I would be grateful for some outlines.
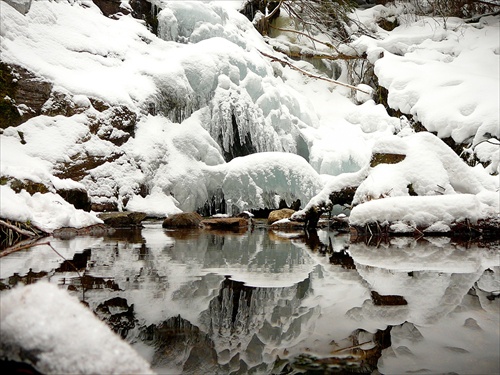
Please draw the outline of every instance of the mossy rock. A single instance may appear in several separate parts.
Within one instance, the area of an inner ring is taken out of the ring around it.
[[[374,167],[380,164],[396,164],[402,161],[406,158],[406,155],[402,154],[390,153],[374,153],[372,156],[370,163],[370,167]]]
[[[49,188],[45,184],[28,180],[22,180],[9,176],[0,176],[0,185],[8,185],[11,189],[17,193],[20,193],[23,189],[31,195],[36,193],[40,193],[44,194],[49,192]]]

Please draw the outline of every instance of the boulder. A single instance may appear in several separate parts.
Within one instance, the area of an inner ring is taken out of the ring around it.
[[[275,222],[282,219],[286,219],[290,218],[295,211],[291,209],[284,208],[284,209],[277,210],[271,211],[268,217],[268,225],[270,225]]]
[[[97,215],[107,225],[114,228],[127,227],[135,227],[140,226],[142,221],[146,218],[146,214],[142,212],[108,212]]]
[[[228,218],[214,218],[203,220],[201,223],[205,228],[209,229],[213,229],[234,230],[243,227],[248,227],[248,220],[244,218],[240,217],[230,217]]]
[[[163,228],[199,228],[200,224],[203,219],[202,216],[195,212],[189,213],[182,213],[176,214],[166,218],[163,223]]]

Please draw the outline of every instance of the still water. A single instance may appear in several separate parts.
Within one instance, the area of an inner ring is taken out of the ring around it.
[[[66,289],[81,300],[147,359],[159,374],[273,374],[374,373],[391,374],[414,373],[499,374],[500,367],[500,244],[455,243],[447,238],[398,238],[376,243],[350,243],[349,235],[323,230],[310,234],[273,231],[262,225],[238,233],[197,230],[187,231],[169,231],[161,228],[161,222],[147,222],[142,230],[123,230],[104,237],[78,237],[70,239],[51,239],[51,244],[67,261],[56,254],[46,245],[11,254],[1,260],[0,285],[4,290],[17,284],[48,280]]]

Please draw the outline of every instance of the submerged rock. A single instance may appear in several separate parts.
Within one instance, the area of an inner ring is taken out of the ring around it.
[[[201,223],[203,219],[201,215],[195,212],[191,212],[189,213],[182,213],[176,214],[166,218],[162,224],[163,228],[199,228]]]

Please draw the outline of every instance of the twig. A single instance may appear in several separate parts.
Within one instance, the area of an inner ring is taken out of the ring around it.
[[[68,260],[57,251],[50,243],[51,242],[48,242],[44,244],[48,245],[57,255],[58,255],[65,261],[69,263],[73,268],[76,272],[80,278],[81,280],[82,278],[78,270],[71,261]]]
[[[34,240],[37,240],[35,239],[31,239],[30,238],[29,243],[22,245],[22,243],[11,247],[7,248],[1,252],[0,253],[0,258],[8,255],[15,252],[29,248],[36,246],[46,245],[50,243],[46,242],[40,243],[33,243]]]
[[[354,86],[347,84],[331,79],[315,75],[308,72],[286,61],[275,56],[270,55],[259,50],[259,51],[262,55],[271,59],[274,61],[277,61],[288,66],[293,69],[298,71],[303,74],[309,77],[321,80],[338,85],[359,91],[364,93],[370,95],[370,93],[364,90],[358,88]]]
[[[336,50],[334,51],[338,52],[338,49],[330,43],[321,41],[320,40],[315,38],[308,34],[297,30],[287,29],[282,28],[269,25],[272,29],[279,30],[279,31],[295,33],[302,35],[316,42],[324,45],[330,48]]]

